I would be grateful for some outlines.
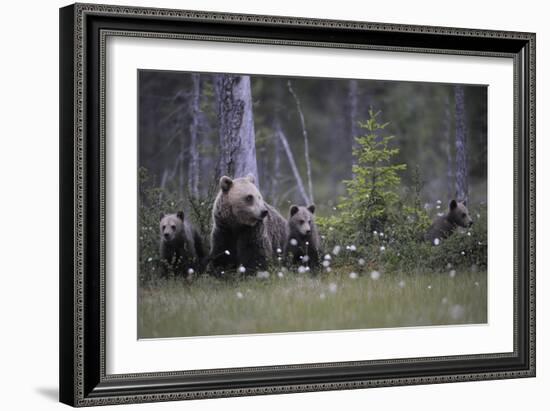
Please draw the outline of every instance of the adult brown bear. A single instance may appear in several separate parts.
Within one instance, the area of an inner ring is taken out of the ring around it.
[[[249,175],[245,177],[232,179],[226,176],[221,177],[219,184],[220,189],[213,206],[213,226],[211,234],[211,245],[210,262],[215,270],[213,274],[219,274],[221,269],[237,268],[242,266],[247,273],[254,273],[259,270],[266,270],[270,261],[283,249],[287,236],[287,222],[275,208],[265,202],[255,184],[254,176]]]

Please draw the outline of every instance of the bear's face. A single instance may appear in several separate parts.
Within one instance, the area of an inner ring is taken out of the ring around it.
[[[301,206],[291,205],[290,209],[290,213],[289,224],[293,232],[299,233],[302,237],[306,237],[310,235],[312,230],[312,225],[313,215],[315,210],[315,206],[311,204],[308,208]]]
[[[456,200],[452,200],[449,205],[449,220],[455,224],[462,227],[467,227],[472,226],[473,222],[469,214],[469,212],[464,202],[457,202]]]
[[[161,217],[159,225],[161,238],[165,241],[169,242],[174,240],[179,232],[181,232],[183,228],[184,214],[181,210],[178,213],[174,214],[161,215]]]
[[[220,186],[224,199],[224,203],[230,207],[232,221],[237,225],[254,226],[261,222],[268,214],[268,210],[261,195],[256,186],[254,177],[250,175],[246,177],[233,179],[225,176],[220,179]]]

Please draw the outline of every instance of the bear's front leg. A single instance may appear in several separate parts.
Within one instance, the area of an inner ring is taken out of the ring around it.
[[[261,226],[257,226],[255,227],[247,228],[240,233],[237,243],[237,256],[238,264],[243,266],[246,270],[246,274],[253,274],[259,271],[267,270],[270,246],[269,244],[266,244],[265,237]]]
[[[209,260],[212,267],[217,269],[222,268],[234,268],[236,265],[235,246],[234,244],[235,240],[233,239],[230,231],[215,227],[212,233],[211,242],[211,250]]]

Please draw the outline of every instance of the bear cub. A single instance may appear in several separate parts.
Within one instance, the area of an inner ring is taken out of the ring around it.
[[[191,224],[184,217],[183,211],[179,211],[174,214],[161,214],[159,226],[160,230],[160,258],[161,262],[160,271],[162,277],[166,277],[169,273],[169,271],[173,271],[174,276],[191,274],[202,269],[202,262],[205,256],[203,244],[201,237]]]
[[[292,205],[289,210],[290,216],[288,222],[288,237],[285,249],[285,258],[292,257],[290,261],[291,265],[299,265],[306,266],[315,271],[319,266],[320,261],[319,257],[320,251],[319,252],[320,238],[314,220],[315,205],[311,205],[307,207]]]
[[[211,234],[211,246],[210,261],[215,275],[220,275],[220,269],[231,269],[238,268],[248,274],[252,274],[259,270],[266,270],[269,263],[284,246],[287,236],[286,232],[287,222],[274,207],[265,202],[255,184],[255,178],[251,175],[244,177],[232,179],[226,176],[221,177],[219,184],[220,189],[213,205],[213,226]]]
[[[459,226],[467,228],[471,226],[473,222],[470,216],[465,202],[459,202],[453,199],[449,204],[449,210],[447,214],[436,219],[428,230],[423,239],[434,243],[436,239],[442,240],[450,236],[455,230]]]

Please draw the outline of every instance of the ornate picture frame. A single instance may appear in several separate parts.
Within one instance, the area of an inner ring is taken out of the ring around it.
[[[60,9],[60,214],[60,401],[73,406],[84,406],[269,394],[528,377],[535,377],[535,34],[531,33],[298,18],[84,4],[76,4]],[[229,368],[188,369],[157,372],[110,374],[106,372],[106,254],[105,235],[109,221],[105,207],[106,187],[106,118],[105,95],[108,84],[106,65],[106,40],[113,36],[164,39],[189,39],[201,41],[363,50],[455,56],[475,56],[513,60],[514,222],[513,312],[513,351],[507,352],[392,359],[357,360],[342,362],[305,363]]]

